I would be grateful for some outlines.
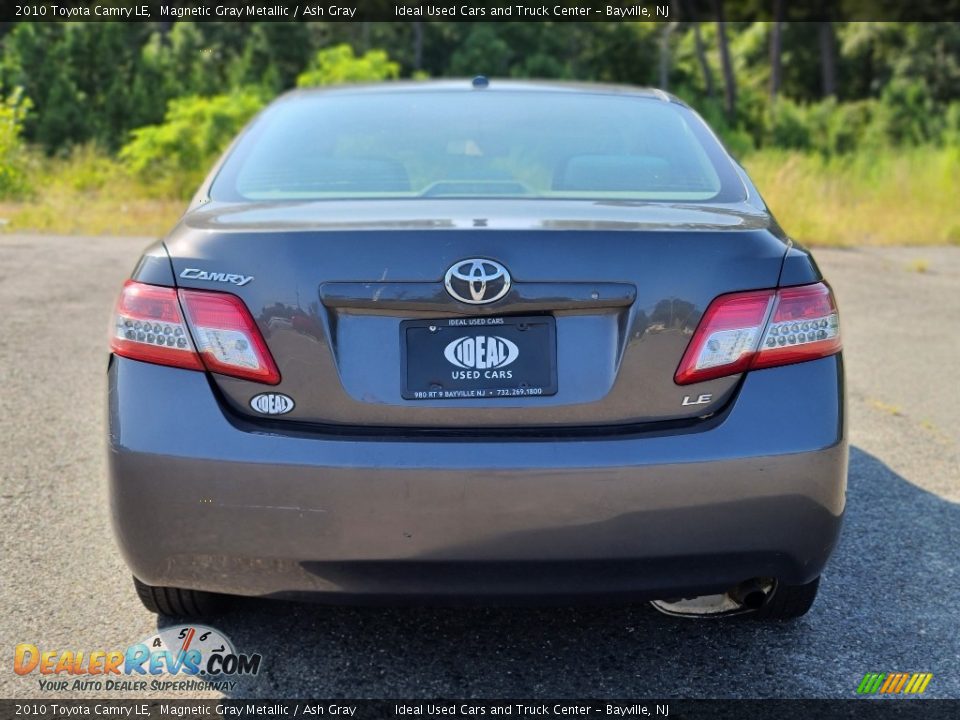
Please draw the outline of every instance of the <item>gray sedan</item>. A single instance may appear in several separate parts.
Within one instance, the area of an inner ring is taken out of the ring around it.
[[[146,251],[120,293],[111,329],[109,379],[109,477],[115,532],[144,604],[157,613],[193,617],[211,612],[230,595],[300,597],[339,602],[612,598],[652,600],[665,613],[696,616],[750,613],[759,618],[794,618],[809,610],[838,535],[844,508],[847,464],[843,366],[837,306],[812,257],[781,230],[745,173],[694,111],[661,91],[599,86],[508,83],[478,80],[353,87],[288,93],[260,114],[228,149],[170,235]]]

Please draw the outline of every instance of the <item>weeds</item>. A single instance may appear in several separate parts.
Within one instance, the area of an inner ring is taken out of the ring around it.
[[[761,151],[746,157],[745,165],[767,203],[787,232],[802,243],[813,246],[908,245],[960,244],[960,216],[957,212],[957,200],[960,196],[960,148],[927,148],[862,151],[854,155],[825,159],[818,155],[779,151]]]
[[[792,237],[809,246],[916,245],[960,244],[960,220],[955,203],[960,194],[960,149],[927,148],[872,151],[831,159],[799,152],[766,150],[753,152],[744,163],[779,222]],[[0,204],[0,232],[30,231],[56,233],[161,235],[170,229],[186,206],[185,201],[132,173],[101,150],[85,145],[62,159],[31,158],[28,181],[32,194],[21,201]],[[909,269],[924,273],[928,268],[914,262]]]

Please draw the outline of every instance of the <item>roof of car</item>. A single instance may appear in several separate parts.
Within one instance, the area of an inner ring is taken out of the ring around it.
[[[301,88],[290,91],[283,97],[292,98],[320,94],[380,94],[428,92],[457,92],[562,93],[630,96],[653,99],[685,105],[682,100],[660,89],[623,85],[582,82],[530,81],[503,80],[496,78],[486,79],[486,83],[474,83],[475,78],[423,81],[396,81],[388,82]]]

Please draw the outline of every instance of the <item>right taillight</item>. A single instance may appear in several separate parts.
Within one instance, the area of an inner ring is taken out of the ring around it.
[[[817,283],[813,285],[730,294],[716,298],[706,310],[688,346],[675,375],[675,382],[684,385],[739,373],[749,370],[789,364],[815,359],[834,354],[841,349],[841,343],[837,309],[832,293],[825,283]]]
[[[226,293],[167,288],[127,280],[118,299],[110,342],[111,352],[127,358],[188,369],[209,371],[268,384],[279,384],[280,375],[263,338],[248,310],[240,298]]]
[[[841,348],[839,321],[835,300],[829,287],[823,283],[813,285],[780,289],[777,293],[773,312],[751,367],[755,369],[816,359],[837,353]]]

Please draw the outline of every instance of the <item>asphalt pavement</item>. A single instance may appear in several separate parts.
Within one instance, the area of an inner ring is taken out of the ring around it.
[[[809,615],[792,623],[764,624],[742,620],[692,621],[663,617],[647,605],[568,608],[350,608],[250,600],[210,622],[244,652],[263,654],[262,672],[227,693],[239,697],[570,697],[852,697],[865,672],[933,672],[925,697],[960,697],[960,380],[960,247],[821,250],[815,254],[839,297],[846,353],[852,447],[847,518],[839,548],[824,575],[819,600]],[[113,540],[107,512],[104,475],[104,387],[107,327],[113,300],[148,239],[0,235],[0,609],[0,697],[122,697],[125,693],[41,692],[36,673],[20,677],[13,672],[13,647],[20,642],[63,651],[123,648],[157,632],[157,620],[140,606]],[[219,697],[217,692],[172,693],[178,697]]]

